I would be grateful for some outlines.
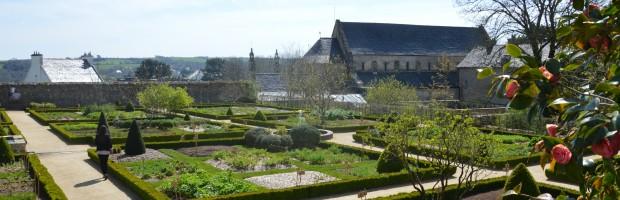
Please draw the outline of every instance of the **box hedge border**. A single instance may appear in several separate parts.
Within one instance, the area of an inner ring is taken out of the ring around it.
[[[266,121],[256,120],[249,118],[238,118],[236,117],[231,119],[231,122],[242,124],[271,128],[276,128],[280,126],[283,126],[287,128],[294,128],[294,126],[278,123]],[[362,130],[366,130],[370,129],[374,127],[374,125],[368,125],[346,126],[328,126],[316,125],[315,128],[330,130],[337,133],[350,132]],[[286,116],[267,116],[268,120],[273,120],[286,118],[292,116],[290,115]],[[364,117],[361,119],[374,120],[374,118],[366,118]]]
[[[56,134],[66,141],[73,144],[94,144],[95,136],[79,136],[73,133],[62,128],[61,126],[67,123],[49,123],[52,132]],[[199,139],[231,138],[242,137],[244,136],[244,133],[249,129],[242,127],[236,127],[231,130],[223,133],[201,133],[197,134]],[[144,136],[143,138],[145,142],[165,142],[187,140],[193,141],[194,134],[187,134],[183,135],[173,135],[151,136]],[[126,142],[126,138],[122,137],[116,137],[112,139],[112,144],[122,144]]]
[[[54,200],[66,200],[68,199],[60,187],[56,183],[51,175],[47,170],[47,169],[40,161],[36,154],[30,154],[26,156],[30,164],[31,172],[33,176],[37,177],[37,179],[46,196],[47,199]]]
[[[465,197],[473,195],[492,191],[502,189],[504,185],[506,178],[504,175],[503,177],[499,177],[487,179],[476,181],[475,185],[472,191],[466,193]],[[560,187],[539,182],[537,184],[542,193],[548,193],[553,196],[557,196],[561,194],[568,195],[575,198],[579,196],[579,192],[574,190],[562,188]],[[374,198],[373,200],[423,200],[419,192],[415,191],[416,192],[398,194],[385,197]],[[446,186],[445,199],[457,199],[456,195],[458,191],[456,184]],[[428,192],[432,194],[432,191]]]
[[[527,164],[539,162],[542,153],[534,153],[527,156],[516,156],[512,158],[508,159],[497,159],[491,160],[491,163],[487,166],[495,169],[504,169],[507,164],[511,166],[515,166],[522,162]],[[367,132],[359,131],[355,134],[353,134],[353,138],[355,142],[360,143],[364,143],[363,135],[367,135],[367,141],[371,144],[375,146],[382,147],[386,147],[386,142],[382,139],[377,137],[373,137]],[[432,149],[428,148],[422,147],[415,145],[410,145],[408,149],[412,153],[418,153],[422,151],[428,151]]]
[[[39,111],[31,109],[26,109],[26,111],[30,113],[30,116],[40,123],[44,125],[48,125],[51,123],[68,123],[89,122],[98,122],[98,119],[91,119],[69,120],[53,120],[49,119],[41,114],[41,113],[46,112],[70,112],[75,110],[67,110],[69,109],[62,110],[58,110],[54,109],[54,110]],[[167,119],[171,119],[179,116],[169,115],[165,117],[142,118],[133,118],[130,120],[144,120]]]
[[[391,173],[367,178],[363,178],[351,180],[344,180],[297,187],[284,189],[278,189],[263,191],[211,197],[205,199],[231,200],[270,199],[274,200],[281,199],[297,199],[310,198],[342,193],[360,191],[369,188],[373,188],[405,183],[409,181],[407,172],[400,172],[398,173]],[[117,177],[122,182],[126,184],[139,195],[142,199],[169,199],[166,195],[158,191],[152,186],[139,178],[133,175],[121,165],[110,161],[110,168],[113,175]],[[154,149],[168,148],[173,149],[193,146],[194,142],[189,141],[187,142],[170,142],[148,143],[144,144],[149,148],[156,148]],[[237,145],[243,143],[243,138],[223,138],[221,139],[203,140],[199,142],[199,145]],[[337,145],[346,152],[357,152],[361,154],[366,154],[370,158],[377,157],[381,154],[375,151],[354,147],[336,144],[329,144],[323,143],[320,145]],[[437,171],[432,168],[424,168],[420,170],[423,179],[429,179],[437,176]],[[98,162],[97,156],[94,149],[89,149],[88,154],[90,158]],[[428,166],[431,164],[424,161],[420,161],[423,166]],[[454,168],[447,173],[453,174],[457,170]]]
[[[4,110],[0,110],[0,125],[7,125],[12,124],[12,121],[8,115]]]
[[[299,109],[284,107],[256,104],[209,104],[205,105],[195,105],[191,107],[198,108],[202,108],[225,107],[230,107],[234,106],[241,107],[239,106],[248,107],[264,107],[290,111],[291,112],[285,112],[265,114],[266,116],[285,115],[289,115],[298,114]],[[220,120],[228,120],[234,118],[243,118],[254,117],[255,114],[237,115],[217,115],[198,112],[186,110],[179,110],[175,112],[186,114],[207,118],[215,119]]]

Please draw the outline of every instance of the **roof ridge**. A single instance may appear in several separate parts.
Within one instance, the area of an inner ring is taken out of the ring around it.
[[[347,23],[352,24],[368,24],[387,25],[393,25],[412,26],[433,27],[442,27],[461,28],[470,28],[477,29],[480,27],[472,26],[455,26],[437,25],[429,25],[411,24],[395,23],[391,23],[373,22],[348,22],[340,21],[340,23],[347,24]]]

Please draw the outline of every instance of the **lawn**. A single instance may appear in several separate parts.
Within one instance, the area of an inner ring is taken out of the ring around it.
[[[0,189],[0,199],[18,200],[35,199],[35,194],[31,191],[33,191],[35,182],[29,175],[27,170],[24,167],[22,162],[15,162],[8,164],[4,164],[0,166],[0,182],[2,186]]]
[[[250,106],[234,106],[230,107],[227,106],[223,107],[215,107],[193,108],[189,108],[184,110],[194,112],[212,115],[218,115],[222,116],[227,115],[228,108],[231,108],[233,115],[254,115],[259,110],[265,114],[289,113],[294,111],[266,107]]]
[[[173,127],[165,128],[159,128],[154,126],[144,127],[141,128],[141,134],[144,136],[155,136],[178,135],[190,135],[195,133],[208,134],[225,133],[234,130],[242,131],[238,126],[222,123],[223,124],[215,123],[208,123],[203,120],[196,120],[192,123],[184,121],[179,118],[175,118],[173,119],[163,121],[170,121]],[[64,124],[59,124],[58,126],[78,136],[95,136],[96,134],[97,123],[66,123]],[[112,138],[120,138],[127,137],[129,129],[127,123],[117,124],[111,121],[110,131]],[[148,124],[148,121],[143,122]],[[191,128],[193,124],[194,129]]]

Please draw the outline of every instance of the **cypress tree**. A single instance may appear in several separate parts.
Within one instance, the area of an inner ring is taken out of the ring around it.
[[[227,111],[226,115],[230,116],[234,115],[234,114],[231,107],[229,107]]]
[[[140,129],[136,120],[133,120],[133,121],[129,130],[128,136],[126,140],[125,149],[125,153],[128,155],[140,155],[145,153],[145,147],[143,139],[140,132]]]
[[[0,163],[9,163],[14,161],[15,160],[13,151],[12,151],[11,147],[8,143],[6,139],[7,138],[2,137],[0,143]]]
[[[98,131],[99,129],[102,125],[106,125],[104,126],[109,127],[108,124],[106,117],[104,112],[101,112],[99,118],[97,128]]]

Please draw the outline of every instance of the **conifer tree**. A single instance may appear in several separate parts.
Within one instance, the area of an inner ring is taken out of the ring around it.
[[[140,155],[145,153],[145,147],[143,139],[140,132],[140,129],[136,120],[133,120],[133,121],[129,130],[129,131],[125,146],[125,153],[128,155]]]

